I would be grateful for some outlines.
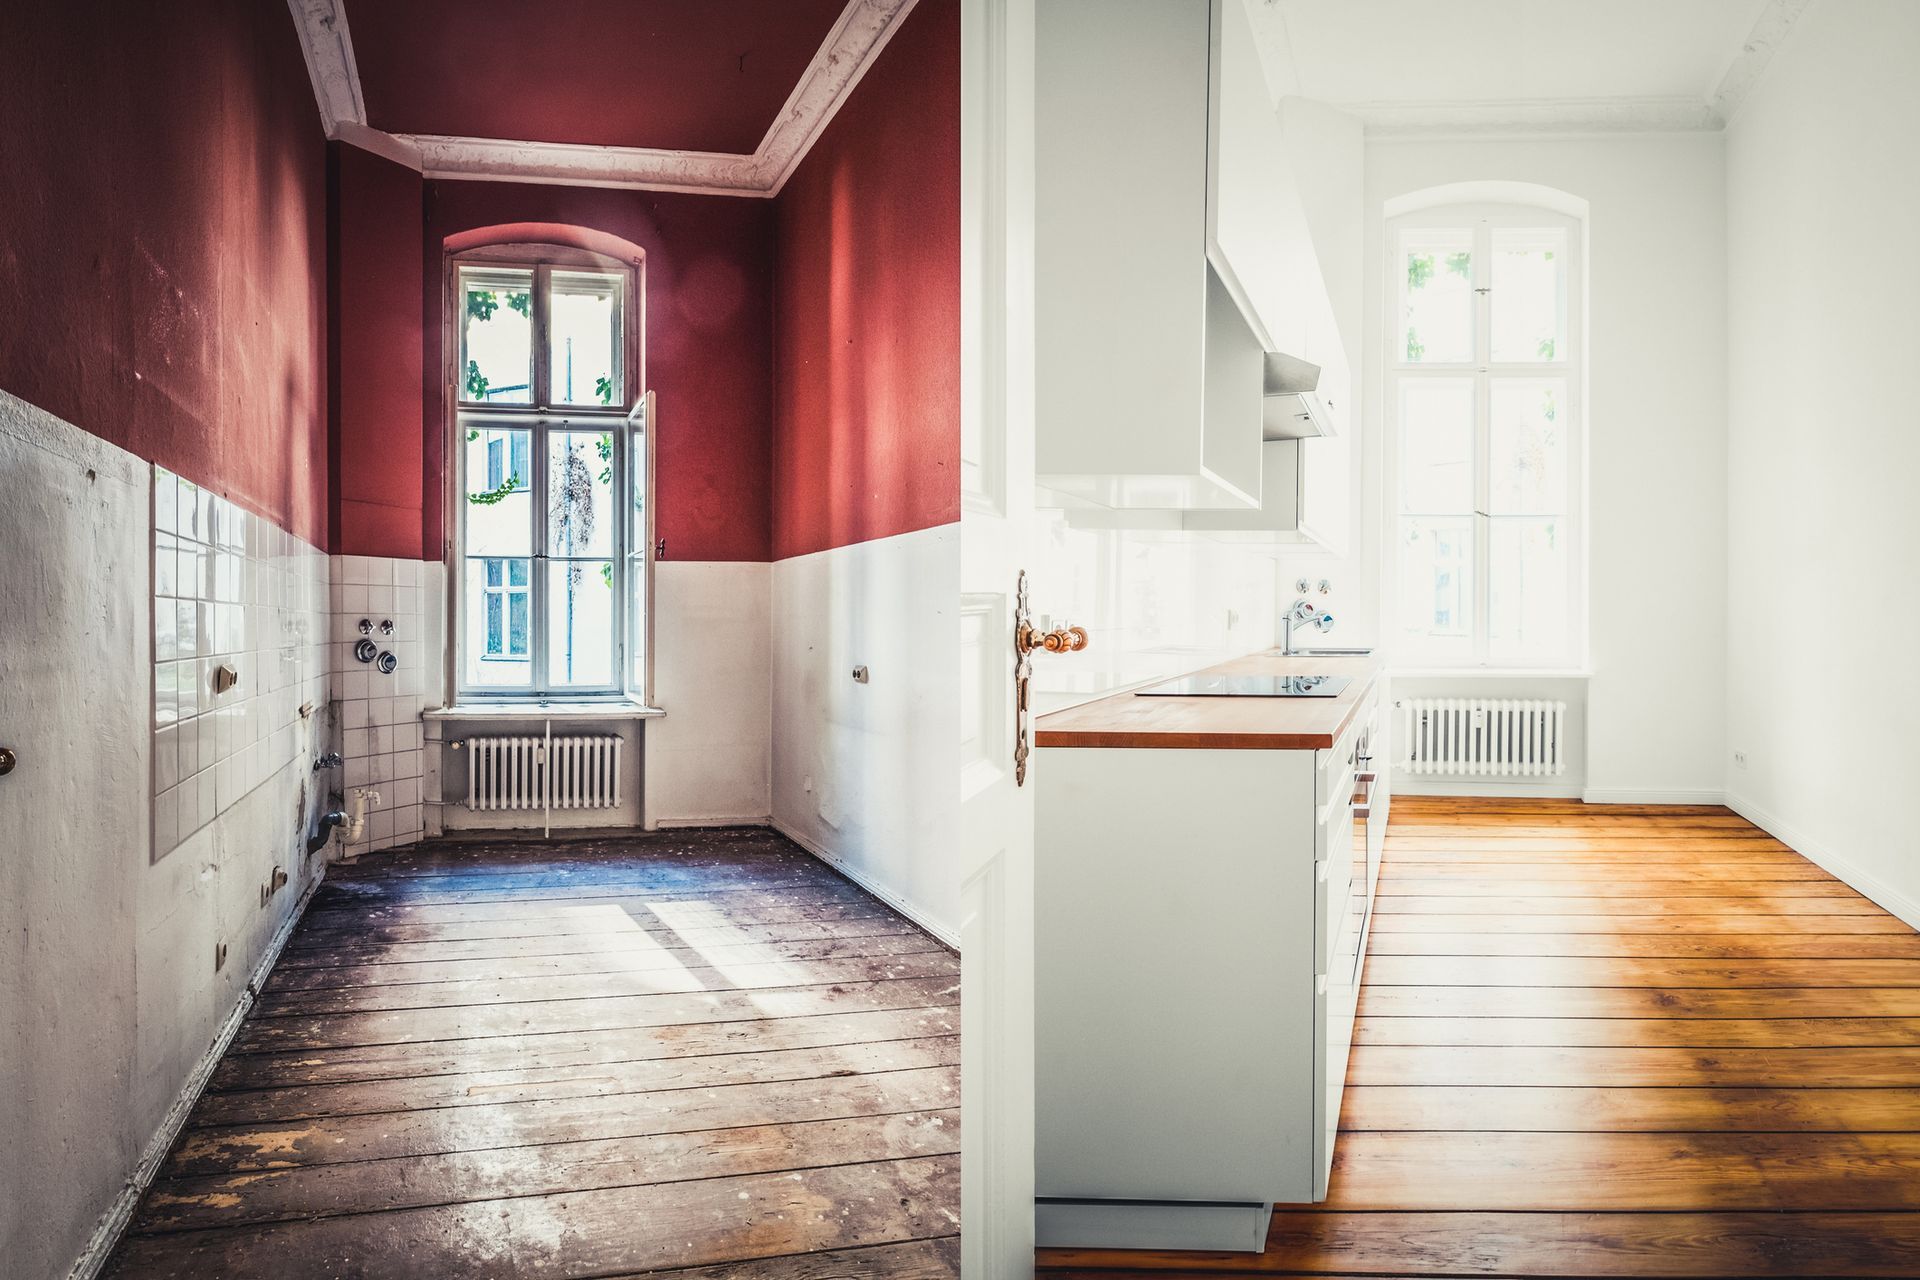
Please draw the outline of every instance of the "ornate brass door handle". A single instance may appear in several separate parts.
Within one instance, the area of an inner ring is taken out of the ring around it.
[[[1022,570],[1018,577],[1015,601],[1015,731],[1014,761],[1017,786],[1024,784],[1030,751],[1028,722],[1030,709],[1029,687],[1032,668],[1032,655],[1037,651],[1056,653],[1078,652],[1088,647],[1091,638],[1085,628],[1077,626],[1058,627],[1046,632],[1039,631],[1031,625],[1026,572]]]
[[[1016,636],[1016,646],[1022,654],[1040,650],[1052,653],[1078,652],[1087,648],[1090,641],[1086,629],[1079,626],[1058,627],[1043,633],[1024,623]]]

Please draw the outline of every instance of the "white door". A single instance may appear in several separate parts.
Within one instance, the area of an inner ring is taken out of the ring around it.
[[[1028,562],[1033,503],[1032,278],[1034,0],[965,0],[963,11],[962,162],[962,445],[961,688],[963,1129],[962,1269],[969,1280],[1008,1280],[1031,1275],[1033,1254],[1033,805],[1030,775],[1022,787],[1014,765],[1017,724],[1013,638],[1017,583]]]

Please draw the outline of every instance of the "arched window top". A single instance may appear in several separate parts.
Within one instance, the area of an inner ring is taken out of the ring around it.
[[[1508,180],[1486,179],[1438,185],[1408,192],[1389,198],[1384,205],[1385,216],[1390,219],[1412,214],[1422,214],[1452,206],[1474,206],[1495,205],[1537,209],[1583,221],[1588,217],[1589,203],[1584,198],[1546,185]]]
[[[493,256],[501,251],[518,250],[523,257],[546,250],[570,250],[599,256],[614,264],[637,266],[645,261],[645,250],[625,238],[595,229],[566,224],[538,222],[517,222],[474,228],[444,237],[443,246],[447,254],[459,256]]]

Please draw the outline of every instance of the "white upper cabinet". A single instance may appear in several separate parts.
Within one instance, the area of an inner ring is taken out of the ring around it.
[[[1312,512],[1328,507],[1308,462],[1328,450],[1288,450],[1280,473],[1267,475],[1280,457],[1263,427],[1265,352],[1282,352],[1322,367],[1316,428],[1340,435],[1347,408],[1346,364],[1305,207],[1264,72],[1246,0],[1038,0],[1036,39],[1036,329],[1037,479],[1047,490],[1122,511],[1241,513],[1246,518],[1192,523],[1313,537]]]
[[[1245,307],[1266,348],[1306,358],[1305,341],[1312,298],[1325,298],[1305,219],[1283,147],[1279,126],[1244,0],[1219,0],[1211,5],[1206,249],[1210,261]]]
[[[1116,508],[1250,508],[1259,502],[1261,485],[1260,412],[1262,336],[1234,303],[1232,291],[1210,268],[1207,254],[1211,31],[1209,0],[1040,0],[1036,34],[1036,466],[1041,486]]]

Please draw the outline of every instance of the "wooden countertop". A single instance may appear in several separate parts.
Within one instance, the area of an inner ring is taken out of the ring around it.
[[[1131,690],[1038,717],[1034,743],[1040,747],[1231,749],[1328,749],[1334,745],[1379,677],[1382,665],[1376,657],[1284,657],[1269,651],[1210,667],[1192,674],[1348,676],[1352,682],[1335,698],[1307,698],[1139,696]]]

